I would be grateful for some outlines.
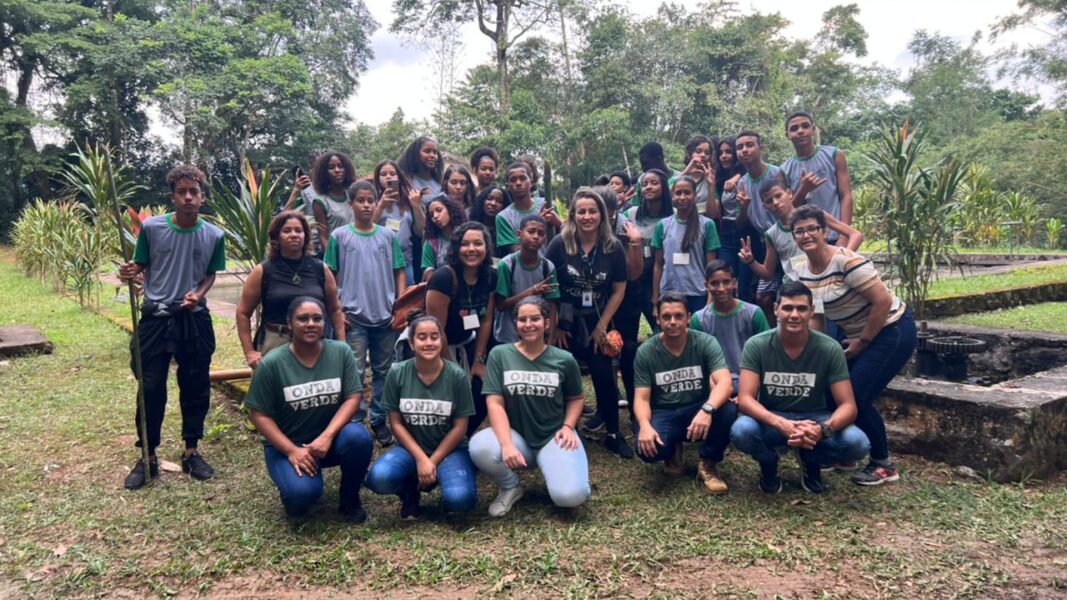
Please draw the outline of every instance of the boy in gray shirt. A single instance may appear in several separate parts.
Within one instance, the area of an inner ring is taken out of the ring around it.
[[[166,177],[175,211],[148,219],[141,227],[132,261],[119,266],[119,277],[125,280],[144,274],[144,296],[139,334],[147,432],[140,431],[140,413],[135,419],[139,433],[137,445],[146,437],[149,447],[150,465],[139,459],[125,480],[125,488],[133,490],[142,488],[149,479],[159,476],[155,451],[159,444],[167,397],[167,380],[172,356],[178,365],[178,384],[185,451],[181,461],[183,471],[200,481],[214,476],[213,468],[197,453],[198,440],[203,436],[204,421],[209,407],[210,391],[209,369],[215,346],[214,332],[205,297],[215,280],[215,273],[226,268],[223,231],[198,216],[207,182],[204,172],[190,165],[182,165],[171,170]]]

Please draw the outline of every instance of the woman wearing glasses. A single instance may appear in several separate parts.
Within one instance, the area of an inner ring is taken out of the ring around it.
[[[325,307],[320,300],[307,296],[295,298],[289,306],[287,322],[291,332],[291,343],[264,357],[255,371],[245,401],[256,429],[263,437],[264,452],[268,473],[278,489],[283,506],[290,516],[305,514],[323,493],[322,467],[339,466],[341,471],[339,513],[351,522],[363,522],[367,518],[358,495],[370,461],[373,445],[369,434],[362,425],[351,421],[359,407],[362,386],[353,355],[346,342],[323,339]]]
[[[885,286],[870,260],[848,248],[831,245],[827,242],[827,220],[822,209],[810,204],[795,209],[789,220],[792,236],[807,259],[795,261],[796,273],[799,280],[812,290],[816,314],[812,324],[821,330],[824,318],[831,319],[837,326],[849,365],[850,377],[858,409],[856,424],[871,441],[870,462],[864,469],[853,474],[853,483],[871,486],[898,480],[897,466],[890,459],[885,424],[875,405],[880,394],[908,361],[915,346],[916,329],[913,317],[903,301]]]

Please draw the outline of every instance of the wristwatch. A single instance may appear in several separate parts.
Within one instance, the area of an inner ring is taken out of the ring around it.
[[[821,434],[821,439],[826,439],[832,436],[833,431],[826,421],[820,424]]]
[[[708,415],[713,416],[717,410],[710,402],[706,402],[701,406],[701,410]]]

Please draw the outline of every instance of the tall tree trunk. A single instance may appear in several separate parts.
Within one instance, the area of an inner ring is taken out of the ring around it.
[[[36,64],[25,58],[21,63],[19,77],[17,81],[15,107],[21,109],[27,109],[29,91],[32,87]],[[31,190],[31,196],[35,195],[41,198],[46,198],[50,196],[49,173],[42,169],[38,169],[26,174]],[[39,155],[30,127],[26,127],[20,132],[23,150],[31,155]],[[26,198],[21,195],[21,187],[15,183],[15,200],[18,204],[15,208],[17,212],[25,204]]]
[[[505,127],[509,121],[510,105],[507,58],[508,47],[509,23],[511,4],[510,0],[498,0],[497,5],[496,44],[496,56],[498,71],[502,121]]]

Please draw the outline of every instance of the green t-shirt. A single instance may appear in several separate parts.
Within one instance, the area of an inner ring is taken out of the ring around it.
[[[549,346],[533,361],[529,360],[512,344],[493,347],[488,358],[483,393],[487,395],[498,395],[503,397],[511,428],[518,432],[532,448],[539,449],[549,442],[564,424],[566,399],[581,395],[582,391],[581,375],[577,362],[570,353],[557,347]]]
[[[284,434],[296,445],[310,443],[324,431],[345,399],[363,389],[351,349],[345,343],[334,340],[323,340],[323,349],[314,366],[309,368],[300,363],[287,345],[266,354],[254,372],[244,403],[248,408],[259,411],[272,418]],[[265,446],[270,444],[264,437],[263,442]]]
[[[471,392],[470,382],[464,369],[452,361],[444,361],[444,368],[437,378],[428,386],[419,379],[414,358],[393,364],[387,375],[381,399],[381,407],[386,411],[399,412],[406,427],[427,456],[431,455],[452,428],[455,418],[468,417],[475,413]],[[460,446],[467,445],[465,437]]]
[[[783,349],[777,329],[772,329],[751,337],[745,345],[742,354],[741,369],[756,372],[760,378],[759,401],[768,409],[774,411],[805,412],[826,411],[830,385],[850,378],[844,353],[838,342],[822,333],[811,331],[805,348],[796,360],[791,359]]]
[[[710,377],[714,371],[728,368],[722,349],[713,336],[702,332],[688,330],[686,346],[680,356],[673,355],[662,342],[662,333],[656,334],[638,347],[634,365],[634,387],[639,388],[651,388],[651,404],[653,409],[670,409],[707,401],[711,392]]]

